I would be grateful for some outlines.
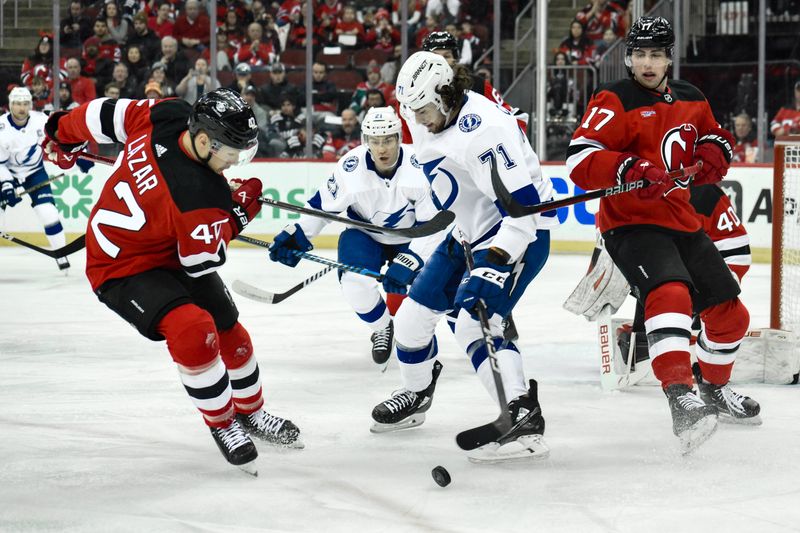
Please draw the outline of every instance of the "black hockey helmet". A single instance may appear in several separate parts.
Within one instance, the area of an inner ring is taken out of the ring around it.
[[[626,55],[630,56],[633,50],[637,48],[664,48],[669,58],[671,58],[673,53],[675,38],[674,32],[669,21],[662,17],[653,17],[645,16],[639,18],[632,26],[626,38]]]
[[[220,88],[204,94],[196,101],[188,121],[189,131],[193,139],[200,130],[206,131],[212,141],[216,141],[234,149],[249,150],[257,145],[258,128],[253,111],[238,93],[226,88]]]
[[[459,48],[457,39],[451,34],[445,31],[433,31],[423,41],[422,46],[423,50],[431,52],[442,49],[451,51],[455,59],[459,60]]]

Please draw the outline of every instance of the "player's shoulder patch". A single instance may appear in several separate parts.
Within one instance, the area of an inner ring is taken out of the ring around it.
[[[416,168],[421,168],[421,166],[416,156],[416,154],[412,154],[410,158],[410,162],[413,167]]]
[[[339,190],[339,186],[336,180],[335,175],[332,174],[327,180],[326,184],[329,192],[334,199],[336,198]]]
[[[481,125],[482,121],[481,117],[474,113],[466,114],[460,118],[458,123],[459,129],[463,132],[467,133],[471,132],[475,130]]]
[[[353,155],[344,160],[342,164],[343,169],[347,172],[353,172],[357,167],[359,163],[359,156]]]

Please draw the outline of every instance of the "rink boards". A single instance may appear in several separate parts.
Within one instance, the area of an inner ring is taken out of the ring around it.
[[[768,251],[771,244],[772,202],[772,165],[735,165],[721,185],[732,199],[741,220],[747,226],[755,261],[769,261]],[[264,195],[277,200],[300,205],[321,186],[330,175],[335,164],[326,162],[288,161],[257,161],[227,172],[228,177],[260,177],[264,183]],[[97,165],[86,174],[69,170],[64,178],[53,184],[53,190],[64,226],[71,235],[85,233],[88,215],[110,172],[110,166]],[[589,251],[594,243],[594,216],[600,200],[558,209],[558,215],[563,224],[553,234],[553,250],[562,252]],[[28,203],[23,202],[5,213],[5,231],[36,242],[45,242],[38,222]],[[266,206],[248,229],[249,234],[269,238],[298,217],[298,215]],[[552,164],[544,163],[543,173],[552,179],[559,198],[585,192],[569,180],[566,166],[560,163]],[[319,247],[334,247],[341,226],[331,223],[314,242]],[[59,173],[54,166],[47,170],[52,175]]]

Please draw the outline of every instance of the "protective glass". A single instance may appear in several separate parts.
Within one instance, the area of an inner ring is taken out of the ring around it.
[[[258,146],[258,141],[254,140],[249,148],[243,149],[237,149],[226,145],[216,140],[212,140],[211,145],[211,153],[219,159],[231,166],[243,165],[249,163],[256,154]]]

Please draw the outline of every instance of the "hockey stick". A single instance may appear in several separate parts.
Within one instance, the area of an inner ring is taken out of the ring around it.
[[[65,257],[78,251],[85,247],[85,234],[79,237],[65,246],[54,250],[49,250],[24,241],[2,231],[0,231],[0,237],[8,240],[17,244],[53,258],[58,258]]]
[[[380,281],[384,278],[380,273],[368,269],[347,264],[298,250],[292,250],[292,253],[296,256],[338,269],[363,275]],[[238,235],[236,239],[260,247],[268,249],[272,243],[244,235]]]
[[[625,183],[603,189],[599,189],[559,200],[551,200],[531,206],[525,206],[516,201],[503,183],[495,166],[492,162],[491,167],[491,176],[493,189],[503,209],[513,218],[519,218],[596,199],[617,195],[646,187],[649,182],[644,178],[633,182]],[[673,180],[694,176],[702,167],[702,161],[698,161],[696,164],[668,173],[669,178]]]
[[[232,287],[235,292],[240,295],[259,302],[270,304],[278,304],[336,268],[333,266],[328,266],[284,292],[280,293],[274,293],[266,291],[239,280],[234,280]]]
[[[29,194],[38,190],[61,178],[66,174],[61,173],[60,174],[50,177],[46,180],[31,187],[22,191],[18,196]],[[8,203],[0,200],[0,208],[4,208]]]
[[[369,223],[335,215],[319,210],[296,205],[261,196],[258,200],[263,204],[288,211],[317,217],[357,227],[376,232],[410,238],[429,236],[445,229],[455,220],[455,214],[447,210],[440,211],[430,220],[417,226],[406,228],[389,228]],[[79,157],[107,164],[114,164],[115,160],[86,152],[80,152]]]
[[[500,408],[500,414],[496,420],[490,423],[460,432],[456,437],[457,445],[464,450],[472,450],[495,440],[510,430],[512,426],[512,421],[510,415],[503,385],[494,343],[491,332],[487,309],[483,301],[479,299],[475,307],[479,320],[484,343],[488,354],[492,375],[497,392],[498,403]],[[467,266],[471,272],[474,268],[474,259],[470,243],[461,234]]]

